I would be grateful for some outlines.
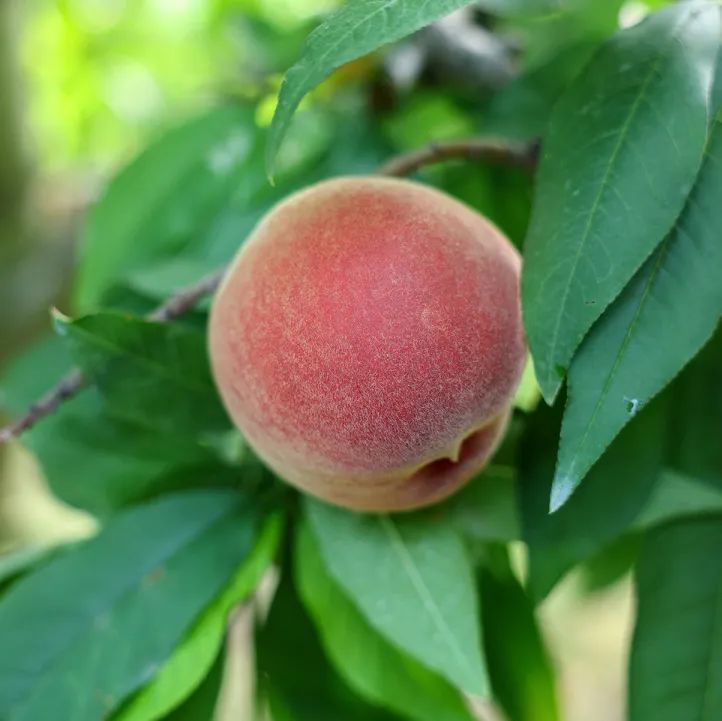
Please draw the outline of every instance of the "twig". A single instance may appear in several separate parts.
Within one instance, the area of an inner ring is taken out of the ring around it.
[[[26,414],[15,422],[7,426],[0,431],[0,445],[7,443],[35,425],[39,420],[52,413],[65,401],[73,397],[86,386],[87,380],[79,369],[75,369],[70,372],[50,391],[36,402],[31,405]]]
[[[424,166],[455,158],[471,160],[479,159],[494,163],[532,168],[537,164],[538,144],[520,145],[509,145],[497,140],[471,139],[431,144],[425,148],[395,157],[377,171],[379,175],[398,177],[409,175]],[[78,394],[89,383],[80,369],[73,369],[50,391],[30,407],[25,415],[0,430],[0,445],[7,443],[31,428],[41,419],[51,414],[63,403]],[[212,272],[196,283],[181,289],[150,313],[147,318],[154,321],[166,322],[182,316],[194,307],[202,298],[215,292],[225,276],[227,265]]]
[[[452,159],[481,160],[496,164],[533,169],[538,162],[539,144],[535,142],[515,145],[492,139],[471,139],[444,142],[434,142],[423,148],[393,158],[379,169],[378,174],[396,177],[411,175],[422,167]]]
[[[31,428],[41,419],[53,413],[61,404],[77,395],[88,383],[87,379],[80,369],[73,369],[50,391],[39,400],[30,406],[26,414],[15,422],[0,430],[0,445],[7,443]],[[225,266],[212,272],[196,283],[180,290],[148,315],[148,319],[160,322],[166,322],[184,315],[202,298],[214,292],[220,284],[226,272]]]
[[[180,290],[148,315],[148,319],[162,322],[166,322],[182,316],[194,307],[202,298],[215,292],[221,283],[227,270],[227,266],[223,266],[211,272],[199,281]]]

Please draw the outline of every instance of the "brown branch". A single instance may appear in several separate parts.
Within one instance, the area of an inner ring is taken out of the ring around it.
[[[50,391],[40,399],[31,405],[26,414],[15,422],[7,426],[0,431],[0,445],[10,441],[35,425],[39,420],[52,413],[64,402],[73,397],[86,386],[87,380],[79,369],[73,369]]]
[[[376,174],[394,177],[406,176],[427,165],[453,159],[477,160],[532,169],[536,165],[538,156],[538,143],[523,145],[509,145],[497,140],[470,139],[431,144],[425,148],[395,157],[378,170]],[[77,395],[89,383],[80,369],[73,369],[50,391],[30,407],[25,415],[0,430],[0,445],[7,443],[31,428],[43,418],[53,413],[61,404]],[[227,269],[225,265],[212,272],[196,283],[180,290],[151,312],[146,318],[159,322],[166,322],[180,317],[192,309],[203,297],[213,294],[221,284]]]
[[[527,144],[511,144],[495,139],[472,138],[454,141],[432,143],[425,147],[393,158],[379,169],[378,174],[395,177],[408,176],[425,166],[453,159],[474,160],[482,160],[494,164],[533,169],[538,161],[539,145],[537,141]]]
[[[227,266],[223,266],[211,272],[196,283],[182,289],[172,296],[148,315],[149,320],[166,322],[182,316],[193,308],[203,297],[213,294],[220,285],[226,273]]]

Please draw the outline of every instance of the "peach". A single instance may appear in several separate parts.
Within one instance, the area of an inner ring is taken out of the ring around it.
[[[514,247],[491,223],[471,209],[440,191],[408,181],[376,177],[353,177],[325,181],[289,197],[269,212],[240,250],[213,304],[209,334],[211,363],[218,388],[232,418],[261,458],[281,477],[312,494],[340,506],[361,510],[384,511],[417,508],[444,498],[468,481],[486,462],[501,438],[526,355],[519,301],[520,258]]]

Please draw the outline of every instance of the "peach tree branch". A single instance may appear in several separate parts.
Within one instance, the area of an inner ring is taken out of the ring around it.
[[[444,142],[434,142],[420,149],[394,157],[381,167],[378,174],[394,177],[408,176],[425,166],[454,159],[471,160],[478,160],[494,164],[533,169],[538,161],[539,143],[535,141],[527,144],[514,144],[494,139],[473,138]]]

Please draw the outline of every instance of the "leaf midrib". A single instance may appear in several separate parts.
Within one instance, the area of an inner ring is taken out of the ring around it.
[[[425,582],[408,551],[398,530],[388,516],[380,516],[379,521],[398,557],[403,568],[437,629],[461,667],[471,670],[473,665],[458,644]]]
[[[557,355],[556,351],[562,317],[564,316],[572,284],[577,272],[582,253],[589,239],[592,226],[600,207],[602,198],[606,192],[612,172],[622,147],[628,136],[631,125],[638,112],[649,85],[657,72],[663,57],[661,53],[653,63],[621,129],[617,142],[614,148],[592,207],[574,258],[571,271],[568,276],[557,316],[552,338],[547,355],[547,378],[551,372],[553,359]]]
[[[296,82],[296,90],[285,100],[292,108],[295,102],[307,92],[310,80],[318,73],[314,66],[324,62],[328,57],[361,27],[370,21],[376,16],[388,10],[399,3],[399,0],[390,0],[355,23],[341,35],[323,52],[317,56],[315,64],[308,64],[308,58],[304,58],[292,68],[284,80],[283,87],[288,88],[288,76],[295,71],[303,71]],[[328,27],[328,19],[312,35],[318,36],[324,28]],[[284,116],[282,123],[286,125],[290,116]],[[338,63],[334,63],[332,67],[337,67]],[[342,6],[341,10],[349,6]],[[283,101],[279,99],[279,106]],[[314,38],[309,37],[309,42]]]
[[[569,465],[569,475],[573,473],[579,456],[585,445],[604,402],[607,398],[617,372],[628,349],[634,332],[638,326],[639,322],[669,251],[669,238],[663,242],[662,247],[658,250],[659,256],[656,261],[652,272],[646,283],[633,317],[629,325],[607,377],[604,385],[581,439],[577,445],[577,449]]]

